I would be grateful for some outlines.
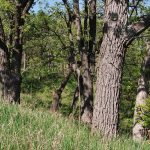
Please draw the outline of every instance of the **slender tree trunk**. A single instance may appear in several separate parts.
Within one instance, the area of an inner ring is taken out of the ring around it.
[[[26,69],[26,53],[24,51],[23,56],[23,71],[27,70]],[[49,66],[49,61],[48,63],[48,68]]]
[[[68,21],[66,18],[66,24],[68,32],[69,42],[70,49],[69,50],[69,56],[68,58],[69,68],[68,72],[67,72],[65,77],[61,83],[60,87],[54,92],[53,96],[53,100],[51,108],[52,111],[57,111],[59,108],[60,101],[61,99],[61,95],[67,84],[71,75],[75,70],[74,66],[75,64],[75,56],[74,52],[75,52],[73,39],[72,30],[72,13],[67,0],[62,0],[66,9],[67,13]]]
[[[88,36],[88,17],[89,19],[88,12],[88,1],[86,0],[84,0],[85,9],[84,16],[84,45],[82,45],[81,54],[81,58],[82,68],[83,72],[81,73],[82,81],[82,83],[80,80],[80,85],[81,83],[83,87],[81,97],[82,97],[81,106],[81,120],[85,123],[91,124],[92,120],[93,104],[93,92],[92,88],[93,88],[91,75],[90,70],[90,62],[88,58],[89,47],[87,38]],[[81,39],[82,41],[82,38]],[[81,88],[80,89],[81,91]]]
[[[82,65],[81,67],[83,71],[81,74],[82,78],[82,83],[79,84],[84,86],[82,91],[84,92],[80,93],[82,99],[81,100],[81,120],[85,123],[91,123],[92,120],[93,102],[92,78],[91,78],[89,62],[88,57],[88,44],[87,40],[88,32],[88,4],[87,0],[83,1],[85,2],[85,12],[84,17],[85,15],[84,22],[84,36],[83,34],[81,22],[81,20],[79,8],[79,2],[78,0],[74,0],[74,12],[76,16],[76,22],[77,32],[78,48],[81,55],[81,59]]]
[[[149,82],[148,84],[150,77],[149,73],[150,71],[150,39],[147,43],[147,51],[148,49],[147,56],[146,55],[145,60],[142,66],[142,68],[141,77],[139,78],[137,92],[136,102],[135,107],[134,116],[134,120],[133,135],[133,139],[136,141],[140,141],[144,140],[145,136],[147,136],[146,133],[146,129],[144,127],[144,122],[141,118],[144,112],[143,113],[142,106],[145,105],[145,101],[148,96]]]
[[[79,87],[77,86],[74,93],[72,102],[71,107],[71,111],[75,110],[76,109],[76,105],[79,97]]]
[[[100,50],[99,62],[97,71],[96,94],[94,103],[93,122],[92,127],[93,131],[97,131],[106,137],[116,137],[117,135],[118,124],[119,104],[120,93],[123,62],[125,54],[124,41],[125,43],[125,35],[126,35],[125,31],[127,23],[127,1],[123,0],[124,1],[108,0],[105,5],[104,28],[104,35]]]
[[[85,10],[84,29],[84,44],[85,48],[86,49],[82,48],[82,59],[81,57],[82,62],[82,66],[83,72],[82,76],[83,80],[83,102],[81,110],[81,118],[83,122],[91,124],[92,120],[93,106],[93,81],[91,76],[91,72],[94,72],[95,64],[95,58],[96,40],[96,0],[92,0],[89,2],[89,6],[87,0],[85,0]],[[89,36],[88,33],[88,17],[89,19]],[[88,41],[86,40],[88,35],[90,39],[89,44]]]
[[[55,112],[56,111],[59,109],[60,99],[61,99],[61,95],[64,89],[70,78],[70,77],[73,72],[72,68],[69,68],[68,73],[67,71],[66,75],[59,88],[54,92],[53,96],[53,100],[51,108],[51,110]]]
[[[92,80],[89,68],[88,57],[89,56],[85,53],[82,53],[82,67],[83,71],[82,76],[83,83],[80,82],[80,84],[83,84],[83,91],[81,97],[82,95],[83,99],[81,103],[82,103],[81,106],[81,120],[85,123],[91,124],[92,120],[93,106],[93,87]]]
[[[90,69],[93,74],[95,70],[95,60],[96,44],[96,0],[91,0],[89,3],[89,29],[90,27],[89,32],[89,40],[90,38],[89,45],[89,53],[88,57],[90,65]]]

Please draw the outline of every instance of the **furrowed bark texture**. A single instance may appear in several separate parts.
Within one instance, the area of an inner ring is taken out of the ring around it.
[[[144,122],[141,118],[144,112],[141,107],[147,103],[145,101],[148,96],[149,82],[148,84],[150,77],[149,73],[150,71],[150,40],[148,40],[147,43],[147,49],[148,51],[143,64],[142,67],[141,77],[139,78],[137,92],[135,108],[134,115],[134,120],[133,135],[133,139],[136,141],[140,141],[144,140],[145,136],[147,136],[146,133],[147,135],[146,129],[144,127]]]
[[[9,73],[9,65],[7,55],[7,50],[8,50],[5,44],[0,41],[0,80],[2,88],[1,90],[2,94],[1,92],[1,97],[2,99],[7,101],[11,101],[10,96],[9,90],[10,88],[10,84],[9,80],[10,82]]]
[[[9,58],[8,49],[5,43],[5,36],[3,28],[3,26],[1,18],[0,19],[0,75],[1,91],[1,99],[9,101],[11,101],[10,96],[9,98],[10,94],[9,92],[10,86],[9,80],[10,82],[9,76],[10,72],[9,71],[10,67],[9,69]]]
[[[104,35],[102,43],[100,48],[99,65],[98,63],[96,90],[96,95],[94,103],[94,108],[92,126],[93,131],[96,131],[95,130],[99,132],[106,137],[111,137],[109,138],[115,137],[117,136],[118,118],[119,102],[121,83],[121,82],[123,63],[125,52],[124,44],[125,40],[125,33],[127,22],[127,1],[123,0],[124,1],[108,0],[107,0],[105,6],[104,27]]]

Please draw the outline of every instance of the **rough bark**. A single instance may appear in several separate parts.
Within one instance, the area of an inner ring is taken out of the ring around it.
[[[122,74],[122,70],[124,59],[125,53],[125,49],[134,41],[135,37],[139,35],[147,29],[150,25],[150,16],[143,16],[139,21],[128,26],[127,23],[127,18],[128,0],[119,1],[113,0],[105,1],[105,8],[103,36],[102,43],[100,48],[99,61],[97,71],[96,94],[94,104],[94,108],[92,124],[93,131],[97,131],[106,137],[116,137],[117,135],[118,120],[119,110],[121,80]]]
[[[127,3],[125,0],[121,1],[111,0],[107,0],[105,6],[104,27],[104,35],[100,50],[99,62],[97,70],[96,94],[96,95],[94,103],[94,108],[92,126],[93,131],[96,131],[95,130],[99,132],[103,135],[107,137],[116,137],[117,135],[118,120],[119,100],[121,84],[122,70],[125,51],[124,45],[125,39],[124,34],[125,36],[125,32],[127,21]]]
[[[5,43],[5,36],[3,28],[3,26],[1,18],[0,19],[0,75],[1,91],[1,99],[9,101],[11,101],[10,97],[9,96],[10,83],[8,82],[10,81],[9,76],[9,72],[10,74],[9,69],[10,69],[9,66],[9,56],[8,49]]]
[[[5,44],[0,41],[0,76],[1,88],[2,86],[1,90],[2,94],[1,92],[1,99],[9,101],[11,101],[10,97],[9,96],[10,93],[9,92],[10,85],[9,80],[10,82],[9,75],[9,65],[7,56],[7,52],[6,51],[8,50]]]
[[[143,107],[146,103],[146,101],[145,101],[148,96],[149,83],[148,83],[150,78],[148,77],[150,77],[149,73],[150,69],[150,39],[147,43],[147,55],[145,57],[144,64],[143,62],[142,68],[141,77],[139,78],[137,92],[135,108],[134,115],[134,120],[133,135],[133,139],[136,141],[140,141],[144,140],[144,139],[146,135],[146,130],[144,126],[144,122],[141,118],[144,112],[142,109],[142,105]]]

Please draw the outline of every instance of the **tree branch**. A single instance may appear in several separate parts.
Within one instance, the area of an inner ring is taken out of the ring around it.
[[[140,18],[141,20],[137,22],[132,24],[129,26],[128,25],[127,32],[127,40],[125,46],[126,47],[127,47],[132,43],[135,38],[136,37],[140,35],[142,33],[147,29],[150,27],[150,15],[146,15],[144,16],[143,16]]]
[[[34,0],[24,0],[26,1],[22,2],[22,5],[23,9],[22,14],[25,15],[27,14],[34,3]]]
[[[131,18],[135,10],[137,11],[137,7],[139,4],[141,0],[139,0],[135,3],[137,4],[134,4],[133,9],[132,7],[131,13],[129,17],[130,18]]]

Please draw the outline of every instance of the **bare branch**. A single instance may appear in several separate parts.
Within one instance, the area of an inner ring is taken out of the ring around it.
[[[24,0],[26,1],[22,2],[23,11],[22,14],[25,15],[29,12],[30,8],[33,6],[34,2],[34,0]]]
[[[131,11],[131,13],[129,17],[130,19],[136,9],[137,12],[137,7],[139,4],[141,0],[138,0],[137,2],[133,7]]]

